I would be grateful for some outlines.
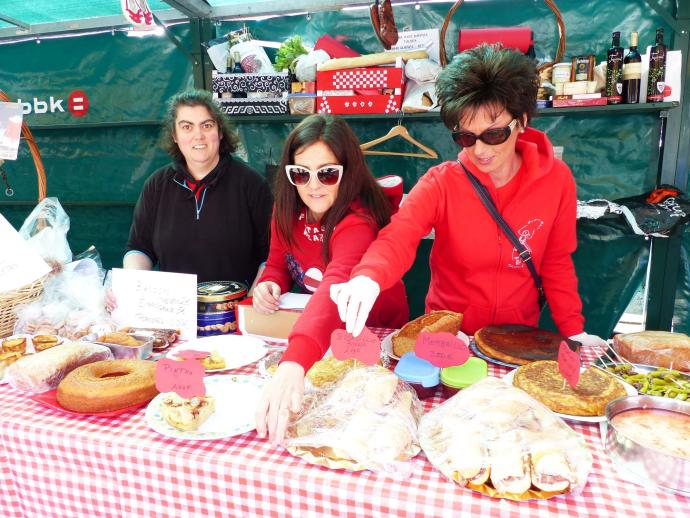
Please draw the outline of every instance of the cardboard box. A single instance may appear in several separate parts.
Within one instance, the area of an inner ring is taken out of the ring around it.
[[[220,107],[223,112],[230,116],[241,115],[279,115],[288,114],[288,99],[286,95],[285,97],[267,98],[224,98],[219,100]]]
[[[255,311],[252,305],[251,299],[246,299],[236,306],[236,316],[239,334],[255,336],[264,340],[274,342],[287,343],[287,339],[297,319],[301,316],[302,312],[298,310],[281,309],[270,315],[264,315]]]
[[[373,114],[396,113],[401,109],[403,98],[405,79],[402,60],[398,60],[394,67],[369,67],[317,72],[317,112],[335,114]],[[347,95],[334,95],[332,91],[349,91],[354,93]]]
[[[288,92],[290,89],[290,83],[288,73],[264,74],[259,73],[253,74],[222,74],[214,71],[212,75],[212,89],[216,97],[220,97],[223,92]]]

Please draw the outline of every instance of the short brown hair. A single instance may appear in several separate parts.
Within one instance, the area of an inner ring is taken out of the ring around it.
[[[323,255],[325,263],[330,261],[330,239],[335,227],[347,214],[353,201],[358,198],[370,214],[378,228],[385,226],[390,220],[392,206],[367,165],[356,136],[345,120],[331,115],[315,114],[307,117],[290,132],[285,143],[280,165],[275,178],[275,204],[274,215],[278,234],[289,246],[294,246],[293,227],[297,219],[297,215],[304,205],[295,187],[288,181],[285,171],[285,166],[294,163],[295,154],[307,147],[320,141],[327,145],[343,167],[343,172],[335,202],[322,218],[321,223],[324,228]]]
[[[441,117],[444,123],[449,129],[453,129],[462,118],[473,117],[479,108],[486,107],[493,111],[494,116],[498,116],[503,109],[507,110],[511,115],[521,123],[525,114],[528,123],[536,112],[536,103],[539,80],[536,64],[532,59],[514,50],[504,48],[499,44],[481,44],[455,56],[450,64],[440,72],[436,85],[436,91],[441,108]]]
[[[183,162],[185,160],[183,155],[174,139],[175,133],[175,124],[178,108],[182,106],[202,106],[206,108],[218,127],[221,138],[219,146],[219,153],[221,157],[235,151],[239,142],[239,138],[234,132],[229,121],[213,98],[210,92],[203,90],[189,90],[178,94],[170,99],[164,121],[161,138],[163,146],[175,161]]]

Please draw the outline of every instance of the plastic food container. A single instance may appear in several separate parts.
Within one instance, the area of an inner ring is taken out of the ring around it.
[[[458,391],[471,385],[487,376],[488,370],[487,363],[483,359],[475,357],[470,357],[465,364],[458,366],[454,366],[441,369],[440,376],[440,380],[444,397],[449,398],[456,394]]]
[[[414,352],[408,352],[401,357],[394,371],[397,376],[411,385],[417,393],[419,399],[424,399],[433,396],[440,381],[440,369],[427,361],[417,357]]]
[[[235,306],[247,296],[247,287],[242,283],[231,281],[210,281],[197,284],[197,336],[206,336],[236,333],[237,327],[235,313]]]
[[[111,351],[115,359],[145,359],[152,355],[154,339],[153,335],[144,335],[127,333],[142,344],[135,347],[103,342],[95,341],[94,343],[108,347]]]

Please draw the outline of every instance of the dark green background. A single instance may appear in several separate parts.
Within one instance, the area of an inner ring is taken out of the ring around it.
[[[13,98],[47,100],[50,96],[66,99],[75,88],[86,91],[91,106],[87,117],[75,118],[69,113],[26,116],[36,138],[47,170],[49,196],[58,196],[71,218],[70,243],[75,254],[94,243],[108,267],[120,265],[133,207],[146,176],[169,160],[158,144],[159,126],[167,98],[193,85],[192,63],[169,39],[162,37],[138,39],[118,33],[0,45],[0,88]],[[564,146],[564,160],[570,165],[577,180],[579,199],[603,198],[612,199],[641,193],[654,188],[657,176],[659,112],[606,114],[572,113],[561,116],[542,116],[533,121],[535,127],[547,132],[554,145]],[[618,217],[592,222],[581,222],[578,227],[580,245],[575,258],[589,331],[607,337],[645,276],[650,242],[634,235]],[[665,27],[668,41],[674,32],[642,0],[558,1],[567,29],[567,58],[575,54],[597,54],[597,61],[603,61],[612,30],[622,31],[622,45],[627,46],[631,30],[640,32],[640,49],[653,42],[656,27]],[[546,60],[554,58],[558,29],[551,11],[542,3],[529,0],[498,0],[464,4],[456,13],[447,34],[447,49],[454,48],[459,27],[529,25],[534,31],[537,57]],[[348,44],[362,53],[382,50],[371,29],[367,9],[284,17],[247,23],[256,38],[281,41],[296,33],[312,44],[320,34],[342,35]],[[262,173],[270,158],[278,159],[283,141],[294,122],[240,122],[236,124],[244,145],[239,156]],[[21,145],[18,161],[5,164],[16,197],[0,201],[0,211],[18,227],[36,202],[36,174],[27,146]],[[441,160],[454,159],[458,150],[437,118],[404,117],[403,122],[413,136],[437,150]],[[370,166],[376,175],[401,174],[407,191],[435,161],[421,159],[368,156]],[[440,27],[449,5],[395,6],[396,21],[400,30]],[[428,281],[428,254],[431,242],[423,242],[414,268],[405,278],[414,314],[420,313]],[[678,331],[690,328],[688,253],[690,239],[684,238],[675,319]],[[382,135],[395,123],[395,119],[350,120],[362,142]],[[191,50],[192,46],[190,25],[184,24],[169,29]],[[218,36],[241,25],[224,21],[216,26]],[[399,150],[406,148],[398,142],[389,144]],[[671,1],[661,3],[671,13]]]

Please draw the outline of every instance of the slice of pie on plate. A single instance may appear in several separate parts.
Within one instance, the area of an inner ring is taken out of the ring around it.
[[[172,392],[165,394],[161,407],[161,413],[166,422],[178,429],[185,431],[192,431],[196,430],[212,415],[215,410],[215,400],[213,396],[196,396],[189,399],[183,398],[176,393]]]

